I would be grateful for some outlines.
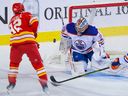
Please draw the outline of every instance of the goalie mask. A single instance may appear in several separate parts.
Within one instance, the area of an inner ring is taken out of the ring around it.
[[[21,3],[14,3],[12,7],[13,12],[14,14],[18,14],[24,11],[24,5]]]
[[[87,20],[83,17],[79,19],[78,19],[76,23],[76,27],[75,25],[76,29],[76,31],[81,34],[82,33],[88,28],[88,24]]]

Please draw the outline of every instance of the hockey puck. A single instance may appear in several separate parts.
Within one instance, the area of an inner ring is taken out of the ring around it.
[[[54,37],[53,42],[54,43],[56,43],[56,39]]]

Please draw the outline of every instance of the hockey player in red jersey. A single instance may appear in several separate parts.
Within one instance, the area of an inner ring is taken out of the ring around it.
[[[9,27],[11,31],[10,44],[11,48],[10,53],[10,73],[8,75],[9,85],[7,87],[8,90],[10,90],[14,88],[16,84],[16,79],[20,62],[21,62],[22,58],[23,55],[26,54],[30,61],[32,65],[36,71],[39,78],[39,80],[44,92],[48,89],[47,82],[47,74],[46,72],[39,52],[38,49],[37,43],[35,39],[37,38],[37,36],[38,20],[35,16],[34,18],[31,13],[27,12],[25,12],[24,5],[21,3],[14,3],[12,7],[12,12],[13,10],[14,15],[11,19],[9,25]]]

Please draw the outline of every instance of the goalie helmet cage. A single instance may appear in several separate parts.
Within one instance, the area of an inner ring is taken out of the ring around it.
[[[109,38],[105,38],[105,47],[108,52],[113,55],[121,54],[123,51],[123,55],[127,50],[126,49],[127,47],[125,43],[123,42],[127,41],[128,31],[128,24],[127,20],[128,14],[128,2],[124,2],[106,3],[98,3],[94,2],[96,3],[85,5],[78,5],[70,6],[68,12],[68,22],[74,22],[74,23],[81,17],[85,17],[87,19],[88,23],[94,26],[96,26],[103,35],[105,37],[112,36]],[[122,36],[123,36],[121,40],[120,37]],[[121,42],[117,43],[115,43],[119,41]]]

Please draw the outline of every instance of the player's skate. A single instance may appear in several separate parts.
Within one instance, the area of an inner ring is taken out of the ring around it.
[[[9,85],[7,87],[7,96],[9,96],[11,91],[14,89],[15,85],[15,83],[9,83]]]
[[[47,84],[43,84],[42,87],[43,92],[47,94],[49,96],[48,84],[47,86]]]
[[[7,85],[7,90],[13,90],[15,86],[15,83],[9,83],[8,87]]]

